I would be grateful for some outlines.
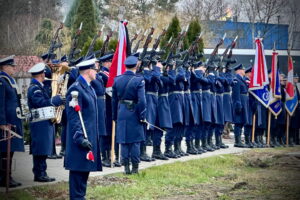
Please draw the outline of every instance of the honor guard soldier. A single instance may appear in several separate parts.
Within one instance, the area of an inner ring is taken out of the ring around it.
[[[46,172],[47,166],[46,162],[47,156],[52,155],[53,151],[54,133],[54,126],[50,119],[30,123],[31,143],[31,152],[33,156],[33,165],[34,181],[41,182],[51,182],[56,180],[47,176]],[[59,96],[50,97],[49,92],[45,90],[43,82],[45,79],[45,63],[38,63],[31,68],[28,72],[32,74],[32,79],[27,93],[28,99],[28,105],[30,110],[35,109],[51,106],[58,106],[64,104],[64,100]]]
[[[299,124],[300,118],[300,88],[299,77],[296,73],[294,76],[294,80],[295,94],[297,97],[298,104],[297,105],[296,109],[291,117],[291,122],[289,134],[290,136],[293,140],[291,140],[295,145],[299,145],[299,136],[300,122]]]
[[[17,89],[17,85],[16,82],[12,76],[15,72],[14,56],[10,56],[0,60],[0,140],[2,140],[4,136],[5,131],[10,129],[23,137],[22,124],[21,120],[17,116],[16,109],[21,107]],[[22,185],[14,180],[11,175],[11,171],[12,159],[15,152],[24,152],[24,142],[22,138],[13,137],[11,140],[9,172],[9,187],[16,187]],[[0,141],[0,154],[1,152],[0,161],[0,187],[6,187],[7,157],[7,141]]]
[[[104,122],[106,127],[106,131],[102,132],[100,132],[101,149],[102,155],[102,165],[106,167],[111,167],[111,162],[110,158],[111,154],[112,134],[112,99],[112,94],[107,92],[105,92],[106,87],[109,77],[109,72],[114,54],[108,54],[103,56],[98,59],[101,65],[100,70],[97,76],[101,77],[103,82],[104,88],[105,106],[104,104],[105,112],[105,118]],[[117,167],[121,167],[121,165],[119,162],[119,145],[117,144],[116,143],[115,148],[116,161],[114,162],[114,166]]]
[[[97,96],[95,91],[91,85],[91,81],[95,80],[97,72],[96,70],[95,63],[96,59],[91,59],[82,62],[77,65],[80,74],[76,81],[69,87],[67,94],[67,105],[66,109],[67,113],[67,127],[66,150],[64,163],[64,167],[68,170],[70,170],[69,175],[69,181],[70,199],[84,199],[86,194],[87,180],[91,171],[102,171],[102,168],[100,152],[99,129],[98,123],[99,123],[97,103]],[[86,157],[92,154],[94,158]],[[77,92],[77,97],[72,96]],[[76,102],[76,105],[72,104]]]
[[[112,117],[115,122],[116,120],[116,142],[121,144],[121,155],[125,169],[125,174],[138,173],[138,169],[140,160],[140,143],[145,140],[144,126],[143,122],[145,121],[146,113],[145,83],[143,77],[135,74],[137,68],[138,58],[134,56],[129,56],[125,61],[126,70],[124,74],[116,77],[114,83],[113,87],[112,104],[113,113]],[[132,164],[132,170],[130,171],[129,160]]]
[[[235,142],[234,146],[237,147],[243,148],[246,146],[242,143],[241,139],[242,129],[244,125],[249,123],[248,116],[249,118],[249,104],[248,91],[248,87],[246,82],[244,78],[245,74],[245,69],[242,64],[240,64],[233,68],[235,69],[237,83],[233,86],[232,91],[233,106],[234,116],[234,124],[235,124],[234,128]]]

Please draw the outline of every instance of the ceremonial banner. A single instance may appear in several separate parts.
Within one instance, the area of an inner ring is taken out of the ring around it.
[[[279,72],[277,67],[278,61],[278,54],[274,49],[272,56],[271,78],[270,93],[269,109],[274,116],[277,117],[280,113],[282,111],[281,100],[281,92],[280,83]]]
[[[293,63],[292,58],[289,54],[288,59],[288,74],[287,78],[286,93],[286,102],[285,107],[290,116],[292,116],[298,104],[298,101],[297,92],[295,92],[295,87],[293,81]]]
[[[260,38],[255,39],[256,48],[255,59],[254,65],[252,69],[252,74],[250,78],[249,91],[252,95],[266,107],[268,107],[269,101],[269,96],[268,85],[269,83],[267,69],[266,61],[264,52],[264,48]]]
[[[114,80],[115,77],[124,73],[126,69],[124,63],[125,60],[128,55],[129,57],[130,52],[129,51],[129,41],[127,27],[126,28],[127,22],[125,21],[120,21],[119,26],[119,37],[118,42],[114,56],[112,60],[112,64],[110,68],[109,77],[107,85],[107,91],[111,91],[111,87],[113,86]]]

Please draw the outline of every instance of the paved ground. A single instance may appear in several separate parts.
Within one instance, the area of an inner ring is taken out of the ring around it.
[[[50,184],[48,183],[41,183],[33,181],[32,167],[32,157],[29,153],[29,148],[30,147],[26,146],[26,151],[22,153],[16,153],[14,157],[13,164],[13,175],[14,179],[23,184],[22,187],[15,188],[17,189],[35,186],[39,185]],[[227,149],[218,150],[213,152],[209,152],[199,155],[192,155],[184,157],[177,159],[172,159],[165,161],[157,160],[153,162],[141,162],[140,169],[148,168],[149,167],[154,166],[171,163],[179,161],[184,161],[202,158],[208,157],[216,155],[227,154],[240,153],[250,149],[237,148],[233,147],[233,139],[225,140],[222,141],[227,144],[231,147]],[[50,177],[56,177],[56,182],[51,183],[56,183],[62,181],[68,181],[68,171],[63,168],[63,159],[58,159],[52,160],[48,159],[47,162],[48,167],[47,172]],[[123,172],[123,167],[119,167],[117,168],[103,168],[103,172],[94,172],[89,175],[91,176],[98,176],[110,174],[118,172]],[[147,151],[148,155],[152,155],[152,147],[147,147]],[[57,152],[60,152],[60,147],[57,147]],[[5,191],[4,188],[0,188],[0,191]],[[183,146],[185,150],[185,145],[183,145]]]

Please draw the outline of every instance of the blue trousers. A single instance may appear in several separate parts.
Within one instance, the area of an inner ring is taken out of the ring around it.
[[[252,134],[252,126],[250,125],[245,125],[244,128],[244,135],[247,136],[251,136]]]
[[[194,132],[195,134],[194,130],[194,126],[185,126],[184,129],[185,133],[186,141],[192,141],[195,137]]]
[[[84,200],[85,198],[87,185],[87,181],[89,176],[89,172],[71,171],[69,173],[69,186],[70,200]]]
[[[243,125],[241,124],[235,124],[234,129],[234,135],[237,136],[241,136]]]
[[[152,136],[153,146],[160,146],[161,144],[161,139],[163,136],[163,132],[157,129],[154,129],[152,133]]]
[[[193,135],[195,139],[200,140],[203,136],[203,125],[202,124],[200,125],[195,125],[193,128]]]
[[[32,172],[33,170],[34,177],[38,177],[45,176],[47,175],[46,171],[47,167],[47,163],[46,162],[47,156],[45,155],[33,155],[33,167]]]
[[[215,136],[221,136],[223,132],[224,128],[224,125],[220,124],[216,124],[215,127]]]
[[[127,143],[121,144],[121,155],[124,163],[130,160],[131,158],[131,162],[134,163],[139,163],[140,161],[140,142],[137,142],[133,143]]]

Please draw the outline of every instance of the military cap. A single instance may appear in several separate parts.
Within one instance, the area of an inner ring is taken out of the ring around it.
[[[44,60],[48,58],[51,59],[55,59],[56,55],[57,54],[51,53],[47,53],[49,52],[42,54],[40,57]]]
[[[240,70],[244,70],[245,69],[243,65],[244,64],[238,64],[237,66],[233,67],[234,72],[235,71]]]
[[[63,62],[68,62],[67,56],[65,55],[61,57],[60,61]]]
[[[95,69],[96,69],[95,62],[98,60],[94,58],[93,59],[85,60],[76,65],[76,68],[77,66],[79,70]]]
[[[95,54],[92,54],[84,58],[84,60],[88,60],[93,59],[95,58]]]
[[[60,64],[61,62],[61,61],[57,59],[55,59],[51,60],[51,63],[54,64]]]
[[[44,63],[38,63],[36,64],[32,67],[30,68],[28,72],[32,74],[32,75],[36,75],[39,74],[44,73],[45,69],[45,67],[46,67]]]
[[[6,65],[15,66],[14,59],[14,55],[11,55],[11,56],[4,58],[0,60],[0,66]]]
[[[245,69],[245,73],[247,73],[251,72],[252,68],[252,66],[250,66]]]
[[[112,60],[114,55],[113,52],[112,54],[108,54],[98,58],[99,61],[102,62],[108,62]]]
[[[134,68],[136,65],[138,61],[138,58],[134,56],[131,56],[127,57],[124,63],[125,64],[127,68]]]
[[[74,66],[78,64],[84,60],[84,57],[82,57],[78,58],[78,59],[74,61],[70,61],[70,66]]]

